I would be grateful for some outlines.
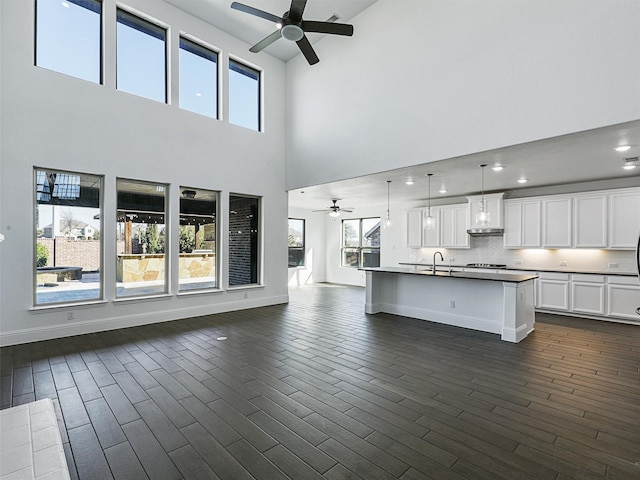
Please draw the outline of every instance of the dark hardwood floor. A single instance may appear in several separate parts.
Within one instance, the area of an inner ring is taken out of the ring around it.
[[[323,284],[292,290],[289,304],[3,348],[1,352],[1,408],[5,408],[47,397],[54,399],[72,478],[91,479],[309,479],[603,479],[640,479],[640,327],[549,315],[538,315],[535,332],[518,345],[500,341],[499,336],[389,315],[364,315],[364,289]]]

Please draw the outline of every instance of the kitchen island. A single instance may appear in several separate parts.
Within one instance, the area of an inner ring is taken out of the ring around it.
[[[366,274],[366,294],[365,313],[372,314],[383,312],[493,333],[501,335],[502,340],[517,343],[526,337],[534,328],[535,317],[534,306],[534,280],[537,275],[517,274],[504,274],[465,272],[429,271],[403,267],[362,268]]]

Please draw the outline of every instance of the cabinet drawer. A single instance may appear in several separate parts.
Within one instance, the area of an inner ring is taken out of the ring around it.
[[[605,276],[601,275],[581,274],[573,274],[571,279],[575,282],[593,283],[604,284],[606,280]]]
[[[550,280],[565,281],[569,281],[570,279],[570,274],[566,273],[546,272],[540,272],[539,276],[541,280]]]
[[[607,276],[607,280],[609,284],[627,285],[636,286],[640,286],[640,281],[638,277],[632,276],[621,276],[615,275],[617,276]]]

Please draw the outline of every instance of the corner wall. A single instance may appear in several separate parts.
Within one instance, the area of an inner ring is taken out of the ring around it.
[[[223,120],[215,120],[179,109],[176,97],[178,76],[175,63],[170,70],[172,104],[163,104],[115,90],[115,26],[112,18],[105,32],[105,85],[98,85],[34,66],[34,0],[1,0],[0,5],[0,231],[6,238],[0,245],[0,344],[6,345],[278,303],[288,302],[286,279],[287,253],[286,249],[285,134],[285,68],[282,62],[266,54],[259,57],[264,83],[264,132],[260,133],[229,124],[223,108]],[[32,310],[34,233],[33,166],[104,175],[104,223],[101,233],[104,240],[104,303]],[[221,261],[226,264],[229,193],[262,196],[262,288],[224,291],[228,271],[221,269],[221,292],[177,296],[177,221],[180,184],[220,191]],[[138,179],[170,184],[168,230],[173,239],[169,248],[172,289],[166,297],[114,302],[116,274],[116,226],[115,177]],[[161,1],[127,0],[125,4],[169,25],[170,55],[177,57],[179,32],[186,32],[222,50],[219,58],[223,81],[223,99],[228,91],[226,76],[229,54],[243,58],[250,46]],[[104,0],[105,12],[115,16],[116,0]]]

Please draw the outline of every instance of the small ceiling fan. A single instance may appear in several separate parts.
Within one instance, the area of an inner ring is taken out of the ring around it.
[[[340,216],[341,212],[350,213],[353,211],[353,207],[342,208],[336,204],[339,199],[332,199],[333,205],[320,210],[315,210],[312,212],[326,212],[332,217],[336,217]]]
[[[250,52],[258,53],[281,37],[296,42],[298,46],[310,65],[320,62],[305,33],[309,32],[349,36],[353,35],[353,25],[324,21],[308,21],[303,19],[303,13],[306,6],[307,0],[292,0],[289,10],[280,17],[256,8],[237,2],[231,3],[231,8],[274,22],[278,29],[250,48]]]

